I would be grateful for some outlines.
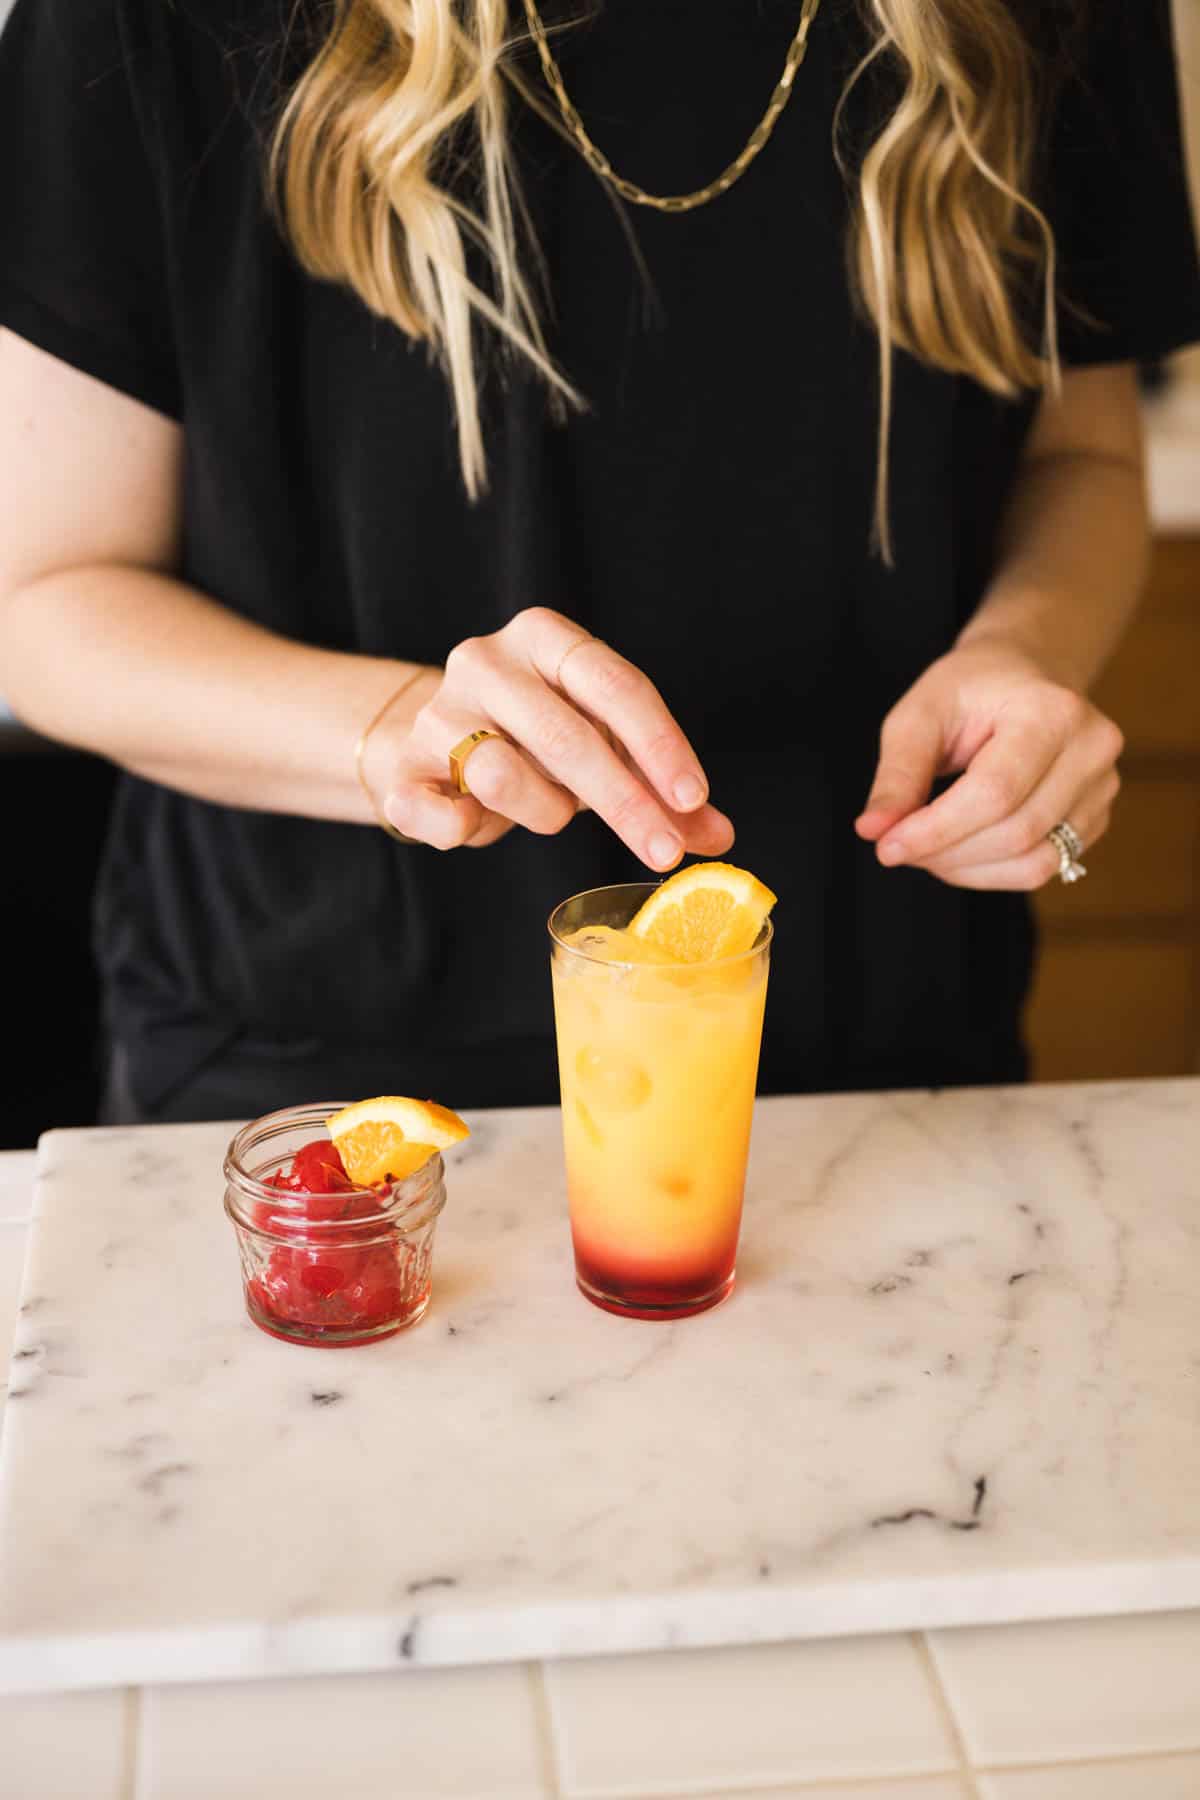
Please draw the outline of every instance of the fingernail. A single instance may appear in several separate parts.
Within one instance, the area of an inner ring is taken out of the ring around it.
[[[651,839],[648,847],[650,859],[653,865],[664,868],[673,866],[683,854],[683,842],[673,834],[662,832],[654,835]]]
[[[878,849],[878,856],[880,861],[887,865],[892,866],[902,863],[906,860],[907,852],[905,847],[901,842],[893,840],[882,843]]]
[[[704,800],[706,791],[703,783],[697,776],[688,774],[684,776],[676,783],[674,791],[676,804],[680,810],[688,811],[698,807]]]

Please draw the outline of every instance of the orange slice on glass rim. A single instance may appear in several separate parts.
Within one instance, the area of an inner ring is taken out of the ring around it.
[[[750,872],[726,863],[707,862],[681,869],[655,889],[629,924],[629,934],[659,948],[677,962],[692,964],[743,955],[754,946],[777,896]]]
[[[386,1180],[404,1180],[437,1153],[468,1137],[469,1129],[457,1114],[435,1102],[396,1096],[379,1096],[360,1101],[330,1116],[325,1122],[351,1181],[364,1188]]]

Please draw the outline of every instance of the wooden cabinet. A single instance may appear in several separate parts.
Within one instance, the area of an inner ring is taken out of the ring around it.
[[[1126,732],[1122,790],[1108,836],[1088,854],[1089,878],[1067,889],[1055,881],[1036,898],[1043,943],[1027,1023],[1037,1080],[1194,1073],[1200,1070],[1200,538],[1163,540],[1156,546],[1146,601],[1128,637],[1095,692],[1095,700]]]

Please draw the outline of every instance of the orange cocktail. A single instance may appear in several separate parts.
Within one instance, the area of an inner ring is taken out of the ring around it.
[[[685,962],[625,929],[655,888],[639,884],[593,891],[563,904],[552,917],[554,993],[569,1203],[578,1283],[587,1297],[608,1310],[644,1318],[685,1316],[718,1303],[733,1286],[768,972],[771,926],[760,919],[752,945],[736,955]]]

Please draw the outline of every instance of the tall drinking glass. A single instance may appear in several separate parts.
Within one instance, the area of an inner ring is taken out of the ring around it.
[[[768,920],[752,949],[737,957],[697,964],[633,961],[634,946],[588,928],[626,926],[655,886],[648,882],[592,890],[562,902],[549,921],[568,1195],[578,1285],[587,1298],[608,1311],[644,1319],[684,1317],[718,1304],[733,1288],[772,935]]]

